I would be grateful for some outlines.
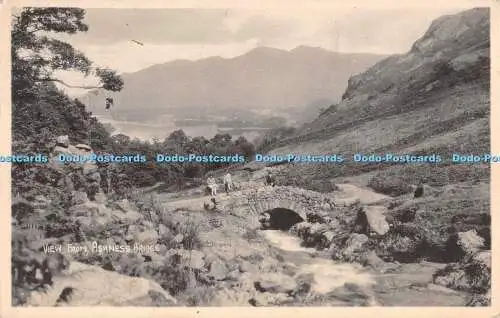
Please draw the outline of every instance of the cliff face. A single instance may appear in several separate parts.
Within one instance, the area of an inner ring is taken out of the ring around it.
[[[273,152],[296,150],[312,152],[359,150],[368,151],[391,149],[402,150],[408,147],[423,149],[435,148],[445,144],[463,145],[468,137],[489,134],[489,66],[490,62],[489,17],[489,8],[478,8],[436,19],[422,37],[416,41],[408,53],[389,57],[379,62],[365,72],[350,78],[345,92],[340,103],[324,112],[313,122],[302,127],[295,136],[281,143],[284,148],[277,149]],[[489,148],[489,137],[480,142]]]

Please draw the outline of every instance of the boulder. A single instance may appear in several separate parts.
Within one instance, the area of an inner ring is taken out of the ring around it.
[[[163,224],[159,224],[158,228],[158,232],[160,236],[165,236],[171,233],[171,230]]]
[[[329,230],[329,226],[325,225],[327,224],[314,223],[309,229],[309,232],[311,236],[319,236],[323,234],[325,232]]]
[[[198,270],[203,270],[206,264],[205,258],[205,254],[203,252],[196,250],[175,249],[171,249],[166,252],[165,257],[170,258],[174,257],[178,257],[181,264],[186,267]]]
[[[240,272],[245,273],[245,272],[252,273],[258,273],[259,270],[258,267],[251,263],[247,261],[242,260],[239,265],[239,268]]]
[[[78,205],[87,203],[89,201],[87,195],[87,193],[82,191],[72,191],[71,196],[71,200],[73,205]]]
[[[54,284],[47,292],[32,292],[29,296],[27,304],[29,306],[112,306],[167,306],[176,304],[177,302],[169,293],[162,289],[160,285],[154,282],[144,278],[121,275],[115,272],[105,270],[99,267],[71,261],[67,275],[53,278]],[[65,301],[61,301],[61,295],[71,296],[65,297]]]
[[[120,210],[124,212],[128,212],[128,211],[132,210],[132,208],[129,201],[126,199],[124,199],[113,203],[113,208]]]
[[[208,276],[211,277],[216,280],[223,280],[228,276],[229,272],[229,271],[224,262],[223,261],[217,258],[210,263]]]
[[[63,136],[58,136],[56,140],[56,144],[61,147],[68,148],[70,144],[69,137],[68,135],[61,135]]]
[[[154,230],[150,229],[150,230],[143,231],[135,234],[135,239],[137,243],[146,244],[144,245],[156,244],[159,238],[159,237],[158,233]]]
[[[283,274],[277,273],[269,273],[262,275],[259,279],[254,282],[254,286],[257,291],[263,292],[278,293],[282,293],[287,294],[293,292],[298,286],[295,280],[291,277]]]
[[[79,149],[89,152],[93,151],[91,150],[93,149],[89,146],[85,144],[78,144],[74,146],[78,149]]]
[[[362,226],[365,233],[374,232],[379,235],[383,235],[387,233],[390,228],[389,224],[386,220],[385,214],[389,210],[383,206],[363,206],[358,212],[356,223]]]
[[[32,203],[33,208],[38,209],[45,209],[49,207],[52,201],[44,196],[42,195],[36,195]]]
[[[348,238],[345,244],[345,248],[342,251],[342,255],[347,258],[354,256],[355,252],[361,249],[366,242],[368,242],[369,238],[365,235],[363,234],[352,233]]]
[[[484,239],[478,235],[476,231],[474,230],[469,230],[471,231],[463,232],[459,232],[457,235],[457,244],[463,251],[466,255],[474,254],[475,253],[479,251],[484,245]]]
[[[98,216],[100,213],[99,209],[103,207],[102,205],[91,202],[89,201],[84,203],[73,206],[69,208],[69,214],[75,217],[91,217]]]
[[[452,289],[464,291],[472,293],[485,294],[491,289],[491,251],[481,251],[468,256],[458,263],[453,263],[436,272],[433,277],[433,283],[444,286]]]
[[[129,223],[132,224],[136,223],[137,222],[143,218],[143,215],[138,212],[134,211],[129,211],[125,213],[125,215],[124,220]]]
[[[101,191],[100,191],[94,195],[94,200],[95,202],[105,204],[107,202],[107,198],[105,194]]]

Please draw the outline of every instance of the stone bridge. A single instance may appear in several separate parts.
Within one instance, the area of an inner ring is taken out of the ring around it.
[[[233,192],[228,200],[224,203],[225,209],[237,214],[242,215],[252,212],[258,215],[262,215],[268,213],[281,219],[285,218],[290,222],[297,223],[301,221],[311,220],[314,215],[329,215],[334,214],[339,208],[335,202],[334,194],[326,194],[294,187],[286,186],[260,186],[255,188],[251,187],[238,191]]]

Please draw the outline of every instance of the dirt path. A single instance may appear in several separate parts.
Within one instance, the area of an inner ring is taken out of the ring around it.
[[[340,201],[349,202],[357,200],[360,200],[360,203],[365,204],[369,204],[377,202],[385,199],[389,199],[390,196],[385,195],[374,192],[373,190],[368,188],[364,188],[351,184],[344,183],[346,184],[337,184],[341,192],[337,194]]]

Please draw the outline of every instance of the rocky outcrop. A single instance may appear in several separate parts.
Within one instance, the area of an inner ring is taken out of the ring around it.
[[[445,286],[453,289],[465,291],[477,294],[485,294],[489,292],[491,288],[491,251],[481,251],[466,257],[458,263],[454,263],[449,265],[442,270],[437,271],[434,275],[434,283]]]
[[[89,159],[93,151],[91,147],[85,144],[71,145],[68,136],[59,136],[57,139],[56,145],[49,158],[49,166],[58,171],[64,171],[68,174],[73,173],[77,173],[82,175],[84,185],[77,185],[80,189],[73,189],[78,191],[85,190],[88,196],[91,200],[95,200],[96,195],[103,192],[102,191],[100,186],[101,178],[97,164]],[[81,159],[76,162],[62,162],[58,159],[63,159],[63,157],[78,157]],[[80,160],[83,158],[88,158],[88,160]]]

